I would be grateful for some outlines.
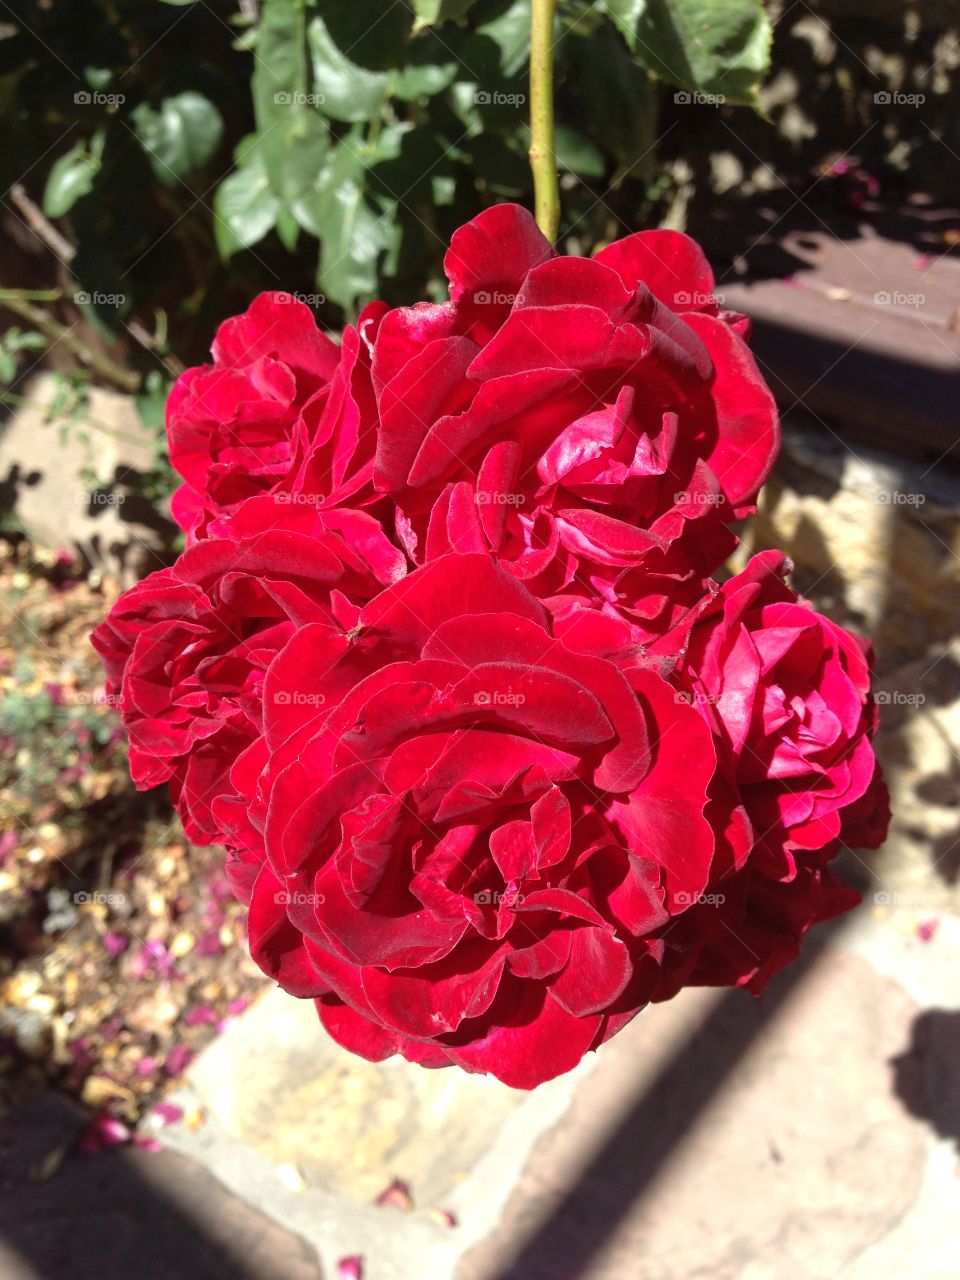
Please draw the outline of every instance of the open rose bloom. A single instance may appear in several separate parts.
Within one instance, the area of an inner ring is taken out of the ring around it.
[[[456,232],[445,261],[451,301],[392,310],[372,302],[336,345],[289,294],[262,295],[218,332],[211,365],[183,374],[167,405],[171,458],[185,480],[173,503],[189,544],[178,562],[126,592],[93,636],[130,735],[133,780],[143,788],[166,782],[191,840],[225,845],[228,877],[248,909],[251,952],[262,969],[292,995],[313,1000],[324,1026],[339,1043],[374,1061],[396,1054],[429,1067],[456,1065],[528,1089],[571,1068],[645,1007],[689,985],[741,985],[756,993],[796,954],[807,928],[857,903],[829,866],[842,845],[877,848],[888,824],[887,794],[870,743],[876,727],[867,646],[815,611],[786,585],[789,562],[768,551],[722,582],[714,577],[738,542],[729,525],[749,514],[779,449],[776,408],[746,344],[747,322],[716,305],[710,269],[696,243],[676,232],[637,232],[586,260],[557,255],[521,207],[493,207]]]

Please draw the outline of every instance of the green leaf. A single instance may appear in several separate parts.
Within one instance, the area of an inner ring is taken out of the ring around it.
[[[85,66],[82,71],[84,81],[91,90],[105,91],[113,79],[114,73],[112,68],[104,67]]]
[[[657,121],[656,93],[647,73],[627,51],[611,25],[604,24],[585,37],[573,36],[569,39],[565,53],[570,62],[570,75],[575,78],[575,101],[583,104],[583,122],[589,135],[623,166],[629,166],[630,176],[643,180],[652,165]]]
[[[385,201],[376,206],[369,197],[367,165],[373,156],[364,149],[360,130],[355,130],[334,149],[313,193],[297,202],[292,211],[301,225],[321,241],[318,284],[326,296],[349,312],[356,312],[358,301],[366,300],[377,291],[379,258],[395,248],[397,231],[390,203]]]
[[[637,43],[637,28],[639,20],[647,5],[648,0],[601,0],[601,4],[622,34],[631,51],[635,51]]]
[[[461,65],[449,40],[440,38],[433,30],[425,30],[409,45],[405,67],[393,76],[391,87],[394,96],[405,101],[426,97],[433,97],[442,92],[454,81]],[[452,33],[455,38],[460,33]]]
[[[329,130],[326,121],[314,110],[303,111],[292,109],[284,120],[255,138],[253,148],[261,153],[262,161],[273,192],[287,208],[301,195],[312,188],[323,166],[329,147]]]
[[[235,253],[258,242],[273,228],[280,210],[280,202],[271,189],[269,180],[260,151],[253,151],[246,164],[232,172],[219,186],[214,198],[215,232],[217,244],[222,257],[227,260]]]
[[[220,113],[211,101],[196,91],[188,90],[162,101],[158,111],[145,102],[138,105],[130,115],[134,129],[151,162],[151,166],[157,179],[166,186],[173,186],[181,179],[204,166],[217,151],[223,132],[223,123]]]
[[[63,216],[81,198],[91,192],[100,164],[87,152],[84,144],[78,143],[69,151],[54,162],[47,178],[42,203],[44,213],[51,218]]]
[[[3,348],[11,352],[41,350],[45,348],[48,340],[40,333],[32,330],[23,331],[14,325],[6,334],[2,341]]]
[[[337,45],[321,17],[315,17],[309,24],[307,36],[312,63],[316,104],[323,113],[335,119],[347,122],[358,122],[371,119],[378,115],[387,90],[388,73],[369,71],[353,62]]]
[[[381,71],[396,69],[402,65],[413,22],[413,11],[405,0],[319,0],[316,7],[337,46],[348,55],[351,61],[368,70]]]
[[[477,27],[477,34],[494,42],[500,51],[500,72],[507,77],[514,77],[524,68],[529,58],[531,9],[530,0],[516,0],[511,6],[497,18]]]
[[[256,44],[254,70],[251,84],[258,130],[265,131],[275,124],[289,124],[291,110],[303,110],[308,89],[308,65],[306,43],[305,0],[263,0]]]
[[[474,174],[479,177],[490,191],[501,197],[514,198],[526,194],[533,184],[527,157],[518,147],[513,147],[507,139],[493,132],[483,132],[464,144],[470,155],[470,166]]]
[[[288,208],[282,207],[277,214],[276,223],[277,234],[285,248],[291,253],[295,252],[300,233],[300,227],[292,213]]]
[[[758,89],[769,69],[772,34],[769,20],[761,0],[647,0],[639,19],[637,55],[654,75],[681,89],[726,101],[758,106]]]
[[[151,369],[146,374],[142,388],[134,397],[135,406],[141,423],[150,432],[163,432],[165,409],[166,400],[173,380],[166,374],[158,369]]]
[[[476,0],[413,0],[413,7],[417,28],[438,24],[447,21],[458,21],[465,16]]]
[[[316,96],[311,89],[304,0],[264,0],[258,29],[252,87],[256,120],[260,136],[243,144],[258,149],[273,194],[287,207],[311,189],[324,162],[328,148],[329,132],[326,122],[317,109]],[[289,240],[291,229],[287,222],[283,231]]]
[[[557,166],[561,171],[570,172],[586,178],[599,178],[604,176],[607,170],[607,161],[602,151],[583,134],[578,131],[563,125],[555,125],[555,147]]]

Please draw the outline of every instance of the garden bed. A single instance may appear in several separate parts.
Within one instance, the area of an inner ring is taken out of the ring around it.
[[[7,615],[0,657],[0,815],[0,1109],[53,1081],[96,1113],[87,1144],[127,1134],[183,1072],[197,1050],[265,984],[247,956],[243,910],[233,899],[221,868],[222,850],[189,848],[163,794],[133,791],[119,718],[104,694],[102,669],[86,637],[108,607],[115,588],[84,574],[67,558],[18,540],[0,547],[0,595]]]

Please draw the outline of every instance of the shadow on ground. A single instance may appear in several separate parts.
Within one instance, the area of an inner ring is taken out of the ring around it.
[[[92,1156],[69,1153],[52,1177],[47,1162],[63,1147],[72,1144],[85,1124],[85,1117],[52,1091],[10,1114],[0,1127],[0,1274],[7,1280],[137,1280],[267,1280],[320,1280],[320,1267],[310,1246],[228,1193],[203,1167],[172,1152],[155,1153],[125,1146]]]

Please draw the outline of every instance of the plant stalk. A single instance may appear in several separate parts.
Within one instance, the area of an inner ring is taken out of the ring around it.
[[[0,288],[0,307],[8,309],[35,327],[53,344],[61,343],[70,350],[88,367],[92,369],[107,381],[129,394],[139,390],[141,382],[139,374],[120,365],[107,356],[90,349],[68,329],[42,309],[33,305],[31,298],[53,301],[61,296],[60,291],[26,291]]]
[[[554,137],[553,73],[554,21],[556,0],[532,0],[531,16],[530,93],[530,116],[531,138],[529,157],[534,182],[535,216],[539,228],[552,244],[556,239],[559,223],[560,206]]]

